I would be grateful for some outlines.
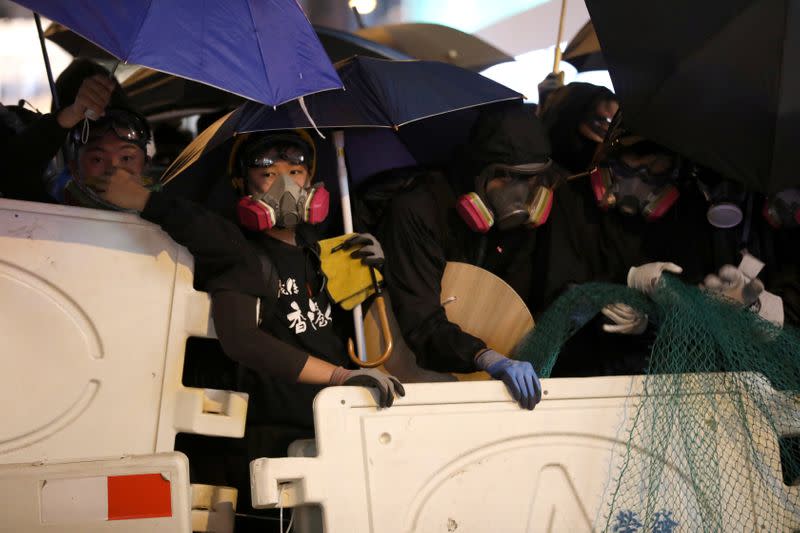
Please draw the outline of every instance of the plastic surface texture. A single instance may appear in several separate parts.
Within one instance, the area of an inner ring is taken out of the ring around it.
[[[257,459],[251,463],[252,499],[256,507],[295,506],[320,503],[325,532],[495,531],[514,532],[594,531],[624,525],[625,518],[643,514],[644,509],[629,509],[629,515],[606,517],[615,473],[627,453],[648,455],[646,450],[627,451],[627,426],[641,398],[642,377],[542,380],[545,398],[532,412],[519,409],[500,382],[480,382],[407,385],[407,397],[399,399],[391,409],[379,411],[368,389],[339,387],[326,389],[316,398],[315,411],[317,457],[308,457],[308,446],[296,446],[290,451],[303,457]],[[705,399],[717,406],[715,422],[721,425],[748,400],[721,374],[716,391]],[[744,474],[754,477],[768,472],[774,482],[773,504],[799,489],[782,485],[776,440],[770,448],[762,450],[768,470],[751,468]],[[752,514],[757,495],[748,493],[747,487],[719,480],[721,491],[738,491],[751,504],[731,511],[730,524],[747,523],[755,531],[760,518]],[[747,452],[737,445],[738,432],[719,432],[717,445],[732,461]],[[688,490],[692,477],[682,463],[661,464],[665,472],[675,471],[673,490]],[[678,523],[691,523],[690,514],[703,511],[688,505],[664,510],[661,516]],[[697,402],[696,394],[686,388],[684,401]],[[764,381],[754,375],[747,380]]]
[[[4,517],[0,525],[0,531],[17,532],[56,531],[60,533],[128,532],[133,533],[156,532],[192,532],[190,511],[191,496],[188,459],[180,452],[153,455],[94,461],[53,464],[17,464],[0,466],[0,516]]]
[[[193,259],[159,228],[132,215],[72,207],[0,200],[0,307],[3,350],[0,359],[0,401],[7,407],[0,430],[0,463],[47,462],[172,451],[177,431],[232,437],[243,436],[247,394],[188,388],[181,384],[186,339],[190,336],[214,336],[209,319],[209,296],[192,288]]]

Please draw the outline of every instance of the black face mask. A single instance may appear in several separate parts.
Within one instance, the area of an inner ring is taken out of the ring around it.
[[[493,188],[486,193],[488,202],[494,213],[497,226],[500,230],[504,230],[519,226],[525,223],[529,217],[527,203],[531,192],[529,184],[527,180],[513,179],[508,182]]]

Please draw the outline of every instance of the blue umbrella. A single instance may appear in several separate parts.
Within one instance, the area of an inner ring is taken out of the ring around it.
[[[410,137],[405,138],[409,152],[401,151],[399,160],[408,165],[408,154],[430,155],[430,146],[435,145],[439,154],[446,153],[447,137],[463,135],[469,130],[464,121],[465,113],[477,115],[475,108],[493,103],[523,99],[522,95],[481,75],[449,64],[430,61],[394,61],[364,57],[356,57],[337,64],[337,69],[346,90],[311,95],[302,101],[291,102],[276,108],[250,103],[245,104],[213,125],[190,144],[166,172],[161,182],[166,183],[192,166],[204,155],[240,133],[302,128],[333,129],[337,156],[338,181],[341,197],[345,233],[353,231],[347,168],[345,164],[345,128],[364,129],[404,130],[414,123],[424,124],[426,128],[414,131],[416,135],[424,136],[426,140],[413,146]],[[361,309],[359,305],[354,310],[357,343],[362,360],[366,360]],[[371,150],[369,158],[378,158],[385,152]],[[441,118],[454,116],[450,128]],[[386,168],[390,168],[395,161],[389,161]],[[351,162],[355,154],[349,154]]]
[[[341,83],[310,23],[295,0],[232,0],[205,2],[190,0],[108,0],[100,2],[89,0],[14,0],[19,4],[62,24],[123,61],[133,63],[210,85],[264,104],[277,105],[313,93],[342,87]]]

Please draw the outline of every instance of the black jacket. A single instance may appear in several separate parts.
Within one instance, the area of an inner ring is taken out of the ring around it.
[[[42,178],[47,166],[66,141],[68,130],[61,127],[53,114],[39,115],[25,113],[29,122],[20,129],[15,128],[7,121],[0,121],[0,194],[4,197],[23,200],[53,202],[52,198],[47,194],[45,184]],[[14,113],[8,108],[3,108],[2,113]]]

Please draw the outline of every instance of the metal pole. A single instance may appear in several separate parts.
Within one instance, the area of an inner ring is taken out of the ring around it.
[[[557,38],[555,45],[555,55],[554,60],[553,73],[557,74],[561,71],[559,70],[562,53],[560,46],[563,36],[567,0],[562,0],[559,24]]]
[[[44,61],[53,101],[53,110],[56,111],[60,110],[60,104],[57,93],[48,54],[46,47],[45,40],[39,13],[34,13],[34,17],[37,28]]]
[[[336,130],[333,134],[337,157],[337,170],[341,201],[344,229],[345,233],[353,233],[353,228],[352,211],[351,207],[349,187],[347,171],[344,152],[344,144],[345,146],[344,133],[342,130]],[[357,352],[361,361],[367,361],[362,308],[360,304],[353,309],[353,314]]]

